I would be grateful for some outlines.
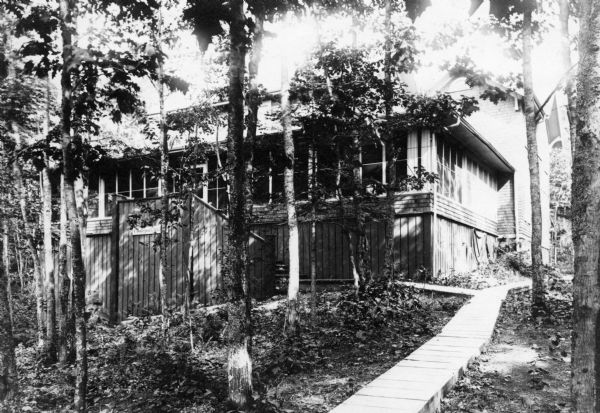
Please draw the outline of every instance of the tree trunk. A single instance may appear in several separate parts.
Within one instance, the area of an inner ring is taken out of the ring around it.
[[[600,96],[597,92],[600,87],[600,0],[586,0],[580,2],[581,12],[579,43],[579,71],[577,81],[577,133],[573,145],[572,194],[573,240],[575,253],[573,286],[574,290],[573,307],[572,400],[575,413],[592,413],[600,410],[600,342],[598,334],[600,327],[600,230]]]
[[[61,174],[60,192],[61,190],[60,203],[59,268],[57,272],[59,281],[57,284],[59,288],[59,292],[57,302],[57,307],[60,308],[60,316],[58,320],[59,339],[58,358],[60,363],[64,365],[72,361],[74,357],[74,345],[75,333],[72,306],[72,278],[67,272],[67,224],[68,226],[66,207],[66,202],[64,190],[64,178]]]
[[[23,258],[20,247],[21,243],[20,241],[19,230],[17,225],[15,225],[15,255],[17,263],[17,271],[19,279],[20,285],[20,289],[21,295],[24,291],[25,282],[24,277],[24,271]]]
[[[390,129],[390,124],[392,112],[393,85],[392,84],[391,50],[392,46],[391,37],[391,12],[392,14],[391,0],[386,0],[385,5],[385,21],[384,25],[385,43],[384,69],[385,93],[385,116],[386,124],[384,141],[386,145],[386,168],[385,172],[387,180],[386,185],[386,198],[387,204],[385,234],[385,247],[383,276],[389,280],[394,279],[394,233],[395,215],[394,194],[396,181],[395,160],[395,150],[393,138]]]
[[[10,272],[9,245],[9,228],[8,223],[5,218],[2,222],[2,260],[5,273],[6,281],[6,289],[9,309],[11,325],[14,325],[13,315],[14,313],[13,309],[12,290]]]
[[[247,108],[248,106],[246,137],[246,146],[248,155],[246,160],[247,182],[247,208],[249,220],[252,220],[253,212],[253,186],[254,178],[253,159],[256,142],[258,119],[258,112],[260,104],[260,99],[259,84],[257,78],[261,59],[264,33],[264,17],[260,12],[255,17],[255,24],[253,32],[253,39],[248,68],[249,90],[247,96]]]
[[[12,319],[7,288],[8,282],[8,270],[3,261],[0,264],[0,401],[16,399],[18,388],[18,381],[16,361],[14,347]],[[6,228],[6,220],[3,220],[3,228]]]
[[[27,208],[27,198],[25,190],[22,169],[19,160],[16,155],[21,148],[21,143],[19,133],[17,130],[15,136],[15,157],[13,161],[13,171],[17,192],[20,214],[23,221],[24,235],[27,245],[29,251],[33,261],[35,285],[36,307],[37,329],[37,346],[41,349],[46,349],[46,338],[44,328],[44,278],[42,274],[41,263],[40,259],[33,235],[33,230],[28,219]]]
[[[532,211],[531,220],[532,228],[531,251],[532,265],[531,269],[532,275],[532,313],[535,317],[545,308],[545,289],[544,276],[542,270],[542,213],[538,147],[536,134],[537,122],[535,115],[535,106],[533,86],[531,56],[532,48],[532,30],[531,26],[532,10],[528,9],[524,12],[523,27],[523,75],[524,97],[524,109],[526,124],[527,147],[528,155],[530,179],[531,207]]]
[[[44,161],[45,165],[41,173],[42,180],[41,184],[43,241],[45,274],[46,280],[46,295],[47,309],[46,314],[47,354],[52,360],[56,359],[57,340],[56,339],[56,306],[55,283],[55,275],[52,233],[52,191],[50,179],[49,164],[50,160],[47,154],[44,154]],[[49,78],[46,78],[45,120],[44,137],[46,140],[50,129],[50,89]]]
[[[357,243],[356,255],[355,256],[358,280],[355,276],[355,288],[357,293],[364,290],[370,281],[371,277],[371,271],[369,259],[369,247],[368,240],[366,236],[366,226],[363,205],[364,198],[363,194],[364,190],[362,186],[361,169],[362,166],[359,155],[360,151],[360,143],[358,135],[354,134],[352,138],[353,162],[353,209],[355,220],[355,231]]]
[[[316,209],[317,205],[316,167],[317,157],[315,139],[313,136],[309,152],[309,160],[310,164],[309,177],[309,194],[311,206],[310,239],[311,250],[310,253],[310,266],[311,288],[311,299],[310,303],[311,313],[311,324],[314,328],[317,322],[316,313],[317,302],[316,289],[316,256],[317,252],[316,243],[316,225],[317,213]]]
[[[51,359],[55,359],[56,355],[56,313],[55,290],[54,260],[52,240],[52,194],[48,167],[47,166],[42,169],[42,193],[43,237],[44,259],[47,309],[46,314],[47,353]],[[48,161],[46,156],[46,163]]]
[[[72,95],[71,72],[74,61],[72,35],[75,25],[72,19],[72,9],[76,7],[75,0],[60,0],[60,23],[62,42],[62,55],[63,69],[61,73],[61,128],[65,203],[69,225],[73,282],[73,309],[75,322],[76,340],[76,370],[74,406],[77,411],[86,411],[87,380],[87,329],[85,311],[85,288],[86,276],[83,259],[80,228],[81,223],[77,208],[75,192],[75,181],[77,172],[72,162],[75,143],[71,135]]]
[[[248,238],[249,234],[246,213],[245,197],[246,175],[244,152],[244,102],[243,97],[246,48],[245,19],[242,0],[230,0],[231,12],[229,64],[229,90],[228,135],[227,139],[228,149],[228,162],[230,190],[229,217],[229,232],[227,261],[225,266],[227,270],[226,283],[229,297],[228,310],[228,326],[225,339],[228,347],[227,373],[228,377],[228,399],[237,408],[243,410],[250,404],[252,391],[252,364],[249,349],[251,345],[251,324],[250,311],[251,305],[248,288],[247,267]]]
[[[348,224],[344,207],[344,201],[341,186],[342,158],[341,151],[338,141],[337,146],[337,156],[338,160],[336,182],[336,193],[338,201],[338,217],[341,222],[342,230],[348,244],[348,250],[349,262],[353,277],[353,285],[356,293],[358,293],[361,278],[360,274],[360,270],[357,263],[354,240],[351,234],[354,230],[350,230]],[[316,243],[316,236],[315,241]]]
[[[576,107],[575,84],[574,77],[571,72],[572,64],[569,28],[569,0],[559,0],[559,18],[561,38],[560,41],[560,52],[563,69],[566,74],[566,81],[564,90],[567,100],[567,113],[569,121],[569,142],[563,141],[563,150],[569,155],[569,164],[571,164],[572,149],[572,144],[576,138]]]
[[[164,66],[161,55],[158,64],[158,81],[159,103],[159,126],[161,141],[160,153],[161,157],[160,183],[161,187],[161,209],[160,232],[160,258],[159,281],[159,288],[163,335],[166,336],[169,324],[168,309],[166,277],[167,271],[167,261],[168,233],[169,227],[168,223],[169,199],[169,195],[167,178],[169,173],[169,157],[168,138],[165,109],[164,104],[164,87],[163,83],[164,73]],[[159,5],[158,16],[158,33],[155,41],[158,51],[162,50],[162,11]]]
[[[298,224],[295,201],[294,180],[294,148],[293,135],[291,127],[291,111],[289,97],[289,74],[286,59],[282,64],[282,82],[281,105],[282,114],[281,118],[285,157],[284,181],[284,185],[289,235],[288,239],[289,261],[288,298],[285,323],[284,328],[284,333],[289,336],[296,334],[299,326],[298,313],[299,271],[299,239]]]

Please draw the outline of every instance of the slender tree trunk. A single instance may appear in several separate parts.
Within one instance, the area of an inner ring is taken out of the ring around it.
[[[339,141],[337,144],[337,156],[338,160],[337,165],[336,188],[336,193],[338,201],[338,217],[341,222],[342,230],[344,236],[348,244],[349,260],[353,278],[353,285],[356,293],[358,293],[361,278],[360,274],[360,270],[357,263],[357,258],[355,248],[355,243],[351,233],[355,233],[355,229],[351,230],[349,227],[344,207],[344,200],[341,188],[342,157]]]
[[[253,39],[248,68],[249,90],[247,96],[247,105],[248,109],[246,135],[246,146],[248,155],[246,160],[247,188],[246,192],[248,217],[252,220],[253,212],[253,190],[254,176],[253,159],[257,136],[258,116],[258,112],[260,104],[260,96],[259,85],[257,77],[262,56],[262,52],[264,32],[264,16],[260,13],[256,13],[255,24],[253,32]]]
[[[537,139],[536,135],[537,121],[535,117],[535,105],[533,87],[531,56],[532,50],[532,30],[531,26],[532,10],[528,9],[524,12],[523,27],[523,73],[524,95],[524,106],[528,152],[532,217],[532,232],[531,247],[532,269],[532,313],[535,317],[545,306],[545,286],[542,268],[542,214],[540,176]]]
[[[169,172],[169,157],[168,138],[165,109],[164,104],[164,86],[163,82],[164,74],[164,65],[161,57],[158,64],[158,80],[159,102],[160,113],[159,116],[159,127],[161,139],[161,166],[160,181],[162,193],[161,198],[160,244],[160,253],[159,288],[161,312],[163,320],[162,323],[163,333],[166,337],[169,323],[167,293],[166,277],[167,271],[168,224],[169,198],[168,183],[167,179]],[[162,11],[159,6],[158,15],[158,30],[157,39],[155,40],[158,51],[162,50]]]
[[[316,255],[317,251],[316,244],[316,225],[317,213],[316,209],[317,197],[316,167],[317,157],[315,139],[313,135],[310,147],[309,154],[310,169],[309,174],[309,192],[311,207],[310,238],[311,251],[310,252],[310,266],[311,288],[311,300],[310,304],[311,312],[311,324],[314,328],[317,322],[316,313],[317,304],[316,287]]]
[[[7,285],[6,283],[6,288],[8,300],[9,311],[11,319],[11,324],[14,325],[13,315],[14,313],[13,309],[13,305],[11,285],[10,269],[9,248],[9,229],[8,222],[6,219],[2,221],[2,259]]]
[[[229,87],[228,138],[228,162],[230,190],[229,217],[229,232],[227,260],[226,264],[227,272],[226,283],[229,297],[228,310],[228,326],[225,339],[228,349],[227,375],[228,379],[228,399],[238,409],[244,410],[251,401],[252,387],[252,364],[249,349],[251,345],[251,322],[250,313],[251,305],[248,288],[247,263],[249,233],[245,205],[246,168],[244,156],[244,102],[243,97],[246,48],[245,21],[243,0],[230,0],[231,12],[229,64]]]
[[[72,95],[71,72],[74,60],[72,36],[75,25],[72,18],[72,10],[76,7],[75,0],[60,0],[60,24],[62,40],[62,53],[63,69],[61,75],[62,98],[61,107],[61,128],[65,203],[69,225],[73,282],[73,309],[75,322],[76,340],[76,371],[74,404],[76,410],[82,412],[86,411],[87,381],[88,377],[87,360],[87,329],[85,311],[85,288],[86,276],[82,253],[81,234],[80,230],[81,220],[77,210],[75,187],[76,170],[72,162],[75,143],[71,135]]]
[[[366,236],[366,225],[363,207],[364,200],[361,173],[361,162],[359,157],[360,143],[358,135],[354,134],[352,138],[353,162],[353,210],[355,218],[355,231],[357,243],[356,258],[356,266],[358,270],[358,280],[355,279],[355,288],[357,293],[364,290],[370,281],[371,277],[371,271],[369,259],[369,247],[368,240]]]
[[[33,230],[28,219],[27,208],[27,198],[25,190],[22,169],[19,160],[16,155],[21,148],[21,143],[19,133],[17,130],[15,136],[16,147],[15,156],[13,163],[13,170],[16,187],[21,218],[23,220],[24,234],[28,249],[32,258],[33,262],[35,285],[37,328],[37,343],[39,349],[46,349],[46,338],[44,328],[44,278],[42,272],[41,263],[40,259],[33,235]]]
[[[60,188],[61,193],[60,197],[59,252],[59,267],[57,272],[59,277],[59,282],[57,283],[59,290],[57,305],[60,309],[60,315],[58,324],[59,334],[59,339],[58,358],[60,363],[64,365],[73,360],[74,356],[75,326],[73,316],[71,295],[72,285],[72,279],[67,271],[67,247],[68,249],[67,228],[68,223],[67,219],[66,202],[64,190],[64,178],[62,174]]]
[[[600,0],[582,0],[580,4],[581,12],[579,42],[579,71],[577,81],[577,132],[573,145],[572,194],[573,240],[575,253],[573,286],[574,290],[573,306],[572,400],[575,413],[591,413],[600,411],[600,342],[598,332],[600,328],[600,248],[600,96],[597,92],[600,87]]]
[[[55,282],[55,275],[52,233],[52,191],[50,179],[49,165],[50,161],[48,155],[44,153],[44,161],[45,165],[41,173],[42,220],[43,236],[44,262],[46,282],[46,294],[47,310],[46,315],[47,353],[51,360],[55,360],[57,347],[56,330],[56,305]],[[50,92],[49,79],[46,78],[45,118],[44,137],[46,140],[50,129]]]
[[[4,264],[4,259],[0,264],[0,401],[16,399],[18,388],[18,381],[16,361],[14,347],[12,318],[7,287],[9,281],[8,276],[8,269]],[[3,228],[6,228],[6,220],[3,218]]]
[[[187,258],[187,273],[185,274],[184,297],[184,314],[187,319],[189,330],[190,350],[194,351],[193,323],[190,309],[193,296],[193,267],[194,257],[192,243],[195,223],[194,222],[194,200],[195,200],[193,192],[189,192],[187,201],[188,217],[187,226],[188,224],[187,245],[187,249],[184,253]]]
[[[52,194],[48,167],[47,166],[42,169],[42,191],[43,239],[46,294],[47,309],[46,314],[47,353],[51,359],[55,359],[56,355],[56,314],[54,262],[52,239]],[[46,163],[48,161],[46,156]]]
[[[390,124],[392,112],[393,85],[392,84],[391,50],[392,46],[391,37],[391,12],[392,14],[391,0],[386,0],[385,5],[385,21],[384,25],[385,33],[384,79],[386,85],[385,90],[385,116],[386,124],[384,141],[386,145],[386,168],[385,173],[387,178],[386,191],[387,210],[385,232],[384,277],[390,280],[394,278],[394,236],[395,214],[395,198],[394,194],[396,181],[395,160],[395,149],[394,140],[390,130]]]
[[[17,269],[20,285],[20,289],[21,295],[24,291],[25,284],[23,271],[24,273],[23,257],[21,251],[21,243],[19,233],[18,225],[15,224],[15,255],[17,262]]]
[[[564,91],[567,99],[567,111],[569,122],[569,130],[570,134],[568,142],[563,141],[563,150],[569,155],[569,164],[571,164],[572,149],[572,144],[576,138],[576,103],[574,75],[571,74],[572,66],[569,27],[569,0],[559,0],[559,18],[561,38],[560,39],[560,51],[562,64],[564,72],[567,73],[565,87]]]
[[[287,62],[284,58],[282,65],[282,82],[281,105],[282,115],[281,119],[284,144],[285,159],[284,180],[284,185],[289,235],[288,242],[289,262],[288,298],[285,324],[284,329],[285,334],[289,336],[296,334],[299,326],[298,313],[299,271],[299,239],[298,224],[295,201],[294,180],[294,148],[293,135],[291,127],[291,110],[289,98],[289,76]]]

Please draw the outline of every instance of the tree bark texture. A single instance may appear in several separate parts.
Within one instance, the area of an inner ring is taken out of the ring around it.
[[[8,274],[8,269],[5,264],[3,259],[0,263],[0,401],[5,400],[11,400],[16,398],[18,387],[18,381],[16,361],[14,347],[12,318],[7,287],[9,281]],[[4,220],[3,225],[6,229],[6,221]]]
[[[164,66],[161,56],[158,65],[159,118],[159,127],[161,140],[160,151],[161,157],[160,176],[161,192],[160,250],[159,288],[161,312],[163,318],[162,325],[164,334],[166,334],[168,329],[168,310],[166,277],[167,269],[168,227],[169,195],[167,180],[169,169],[169,159],[168,136],[164,103],[164,87],[163,83],[164,75]],[[162,11],[159,6],[158,15],[158,33],[155,41],[158,51],[162,50]]]
[[[392,9],[391,0],[386,0],[385,5],[385,20],[384,24],[385,34],[384,70],[385,92],[385,113],[386,127],[384,140],[386,145],[386,168],[385,173],[387,178],[386,189],[386,198],[387,204],[385,234],[385,248],[383,276],[388,279],[394,278],[394,234],[395,212],[394,195],[396,179],[394,149],[394,142],[390,130],[390,124],[392,113],[392,101],[393,95],[391,50],[392,46],[391,35],[391,15]]]
[[[254,178],[254,174],[253,161],[257,135],[258,117],[258,112],[260,104],[260,95],[258,79],[257,79],[262,53],[264,33],[264,16],[257,13],[255,17],[255,24],[253,32],[252,50],[251,50],[248,68],[249,89],[247,96],[247,103],[248,111],[247,118],[246,139],[247,157],[246,161],[247,187],[247,209],[249,218],[252,219],[253,211],[253,195],[252,191]]]
[[[317,319],[316,316],[317,301],[316,290],[316,256],[317,252],[316,243],[316,227],[317,213],[316,209],[317,197],[316,188],[317,157],[315,139],[313,136],[309,152],[310,171],[309,172],[309,194],[311,206],[310,239],[311,252],[310,253],[310,266],[311,288],[311,299],[310,303],[311,313],[311,323],[313,327],[316,326]]]
[[[355,231],[357,243],[355,262],[357,273],[355,276],[355,287],[356,291],[364,291],[371,279],[371,268],[369,260],[369,247],[368,240],[366,236],[366,225],[363,207],[364,200],[361,173],[362,164],[359,156],[360,152],[360,143],[358,135],[354,134],[352,138],[353,162],[353,209],[355,220]]]
[[[532,47],[532,29],[531,25],[532,15],[532,10],[528,9],[524,12],[523,27],[523,73],[524,95],[524,109],[526,125],[527,146],[530,178],[531,210],[532,237],[531,241],[532,277],[532,315],[536,315],[545,307],[545,286],[542,268],[542,215],[540,173],[537,138],[536,136],[537,122],[535,115],[535,107],[531,59]]]
[[[14,324],[13,313],[13,305],[11,283],[10,270],[9,247],[9,227],[8,222],[5,218],[2,222],[2,265],[3,265],[7,282],[6,288],[7,292],[8,300],[9,311],[11,319],[11,323]]]
[[[600,87],[600,0],[586,0],[580,2],[581,12],[579,42],[579,70],[577,80],[577,133],[573,143],[572,196],[573,237],[574,249],[574,279],[572,354],[572,400],[575,413],[592,413],[600,410],[600,300],[600,97],[598,91]]]
[[[72,307],[72,278],[67,271],[67,251],[68,247],[67,228],[68,224],[64,188],[64,177],[62,174],[60,188],[61,193],[60,200],[59,246],[58,275],[58,286],[59,292],[57,302],[57,307],[60,308],[60,316],[58,319],[58,330],[59,334],[58,347],[58,356],[59,362],[63,365],[72,361],[74,357],[75,328]]]
[[[42,190],[43,240],[46,293],[46,314],[47,354],[54,360],[56,356],[56,311],[55,288],[54,260],[52,236],[52,195],[50,179],[48,167],[42,169]]]
[[[42,272],[40,257],[34,240],[33,233],[28,217],[27,210],[27,197],[25,189],[21,164],[16,154],[20,151],[21,147],[19,132],[17,130],[15,134],[16,149],[13,161],[13,170],[18,199],[20,213],[23,224],[25,241],[33,262],[35,286],[37,329],[37,344],[39,349],[46,349],[46,337],[44,325],[44,310],[45,306],[44,293],[44,278]]]
[[[289,272],[287,306],[284,332],[289,336],[296,334],[299,326],[298,313],[299,275],[300,268],[299,257],[299,237],[298,222],[296,210],[294,184],[294,146],[293,135],[291,127],[291,110],[289,96],[289,77],[287,61],[282,62],[282,82],[281,105],[282,114],[281,118],[285,157],[284,182],[284,186],[287,216],[287,222],[289,233],[288,241],[289,261]]]
[[[73,283],[73,308],[75,324],[76,340],[75,348],[76,356],[76,369],[74,406],[76,410],[82,412],[86,411],[87,380],[88,376],[87,357],[87,329],[85,311],[85,289],[86,275],[82,253],[81,234],[80,230],[81,220],[77,208],[75,190],[75,181],[77,172],[72,162],[73,158],[74,144],[71,133],[72,95],[71,70],[75,62],[73,50],[72,33],[76,26],[72,18],[72,10],[76,7],[75,0],[60,0],[60,25],[62,41],[62,56],[63,68],[61,74],[61,129],[65,202],[69,226]]]
[[[20,246],[22,245],[20,239],[18,226],[14,224],[15,234],[15,255],[17,262],[17,270],[19,278],[20,286],[20,292],[23,293],[25,283],[23,271],[24,270],[23,257]]]
[[[567,99],[567,111],[569,122],[569,142],[563,141],[563,149],[571,158],[572,154],[572,144],[575,140],[577,131],[576,114],[576,100],[575,91],[576,87],[572,70],[572,65],[570,41],[569,26],[569,0],[559,0],[559,15],[560,31],[561,35],[560,40],[560,52],[563,69],[566,74],[566,78],[564,91]]]
[[[245,409],[251,401],[252,387],[252,365],[249,348],[251,344],[251,325],[247,270],[248,241],[249,231],[246,213],[246,167],[244,155],[244,100],[243,96],[246,48],[245,19],[242,0],[230,0],[231,11],[229,64],[229,90],[228,135],[227,139],[228,149],[228,162],[230,190],[228,251],[226,258],[226,284],[229,298],[228,309],[228,324],[225,337],[228,349],[227,373],[228,377],[228,399],[237,409]]]

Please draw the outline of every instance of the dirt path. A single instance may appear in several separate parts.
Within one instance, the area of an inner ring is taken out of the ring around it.
[[[549,308],[551,316],[538,320],[532,320],[529,315],[530,293],[510,293],[503,306],[497,326],[497,332],[487,353],[483,355],[479,359],[449,394],[442,404],[442,412],[453,413],[463,412],[474,413],[518,412],[563,413],[568,412],[570,377],[570,311],[571,293],[570,282],[561,277],[553,276],[550,280]]]

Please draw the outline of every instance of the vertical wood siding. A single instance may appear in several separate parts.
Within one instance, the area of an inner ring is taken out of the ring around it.
[[[479,263],[485,263],[496,254],[494,251],[496,240],[495,236],[482,231],[477,231],[467,225],[439,216],[436,219],[434,231],[437,231],[437,244],[434,251],[434,274],[445,274],[453,272],[467,272],[476,269]]]
[[[397,268],[411,276],[415,275],[421,268],[430,266],[429,244],[431,233],[428,229],[429,215],[407,215],[397,217],[395,222],[394,235],[394,258]],[[340,281],[352,279],[352,272],[350,267],[348,238],[345,234],[341,225],[335,221],[325,221],[316,223],[316,262],[317,280],[326,281]],[[378,274],[383,273],[385,249],[385,229],[386,223],[382,221],[370,221],[365,228],[370,247],[369,256],[373,273]],[[286,224],[255,224],[252,229],[259,235],[273,237],[275,248],[275,261],[286,264],[289,264],[288,239],[288,229]],[[299,225],[300,271],[300,279],[305,280],[310,279],[311,244],[310,235],[310,223],[302,221]]]
[[[159,309],[159,284],[160,256],[156,246],[157,228],[131,229],[127,217],[139,211],[140,205],[133,201],[122,201],[117,204],[117,213],[111,233],[88,233],[85,240],[84,263],[86,271],[86,291],[88,304],[99,304],[107,314],[111,314],[111,305],[115,305],[115,320],[123,319],[128,315],[138,316],[157,313]],[[223,263],[227,234],[227,219],[203,201],[195,200],[193,207],[193,219],[190,227],[189,208],[185,208],[181,225],[170,230],[169,236],[166,280],[168,301],[173,305],[184,304],[188,265],[192,273],[191,286],[194,301],[201,305],[208,305],[223,301],[224,295]],[[273,236],[262,237],[251,234],[249,241],[249,259],[248,268],[250,295],[259,299],[270,297],[274,292],[274,267],[275,257]],[[71,272],[71,249],[67,248],[67,273]],[[57,271],[59,267],[59,257],[56,251],[54,258]],[[113,283],[111,296],[111,277],[116,277]],[[118,248],[112,248],[115,240]],[[188,252],[192,258],[188,264]]]
[[[214,304],[223,300],[224,294],[223,261],[228,229],[226,218],[207,204],[199,200],[194,200],[192,219],[190,226],[189,208],[184,208],[182,224],[175,226],[169,230],[167,245],[166,281],[168,302],[172,305],[180,305],[184,303],[189,265],[192,274],[191,285],[194,301],[202,305]],[[159,312],[159,284],[160,258],[156,242],[158,228],[130,228],[128,217],[132,214],[139,213],[140,204],[135,201],[121,201],[118,205],[119,222],[118,277],[118,308],[121,318],[131,314],[136,316]],[[251,234],[249,242],[249,259],[248,272],[250,279],[250,294],[256,298],[264,298],[272,295],[274,286],[274,257],[272,253],[272,245],[265,239]],[[110,252],[110,245],[103,249]],[[157,207],[159,201],[147,201],[154,202]],[[111,273],[107,264],[107,274]],[[110,258],[105,261],[110,265]]]

